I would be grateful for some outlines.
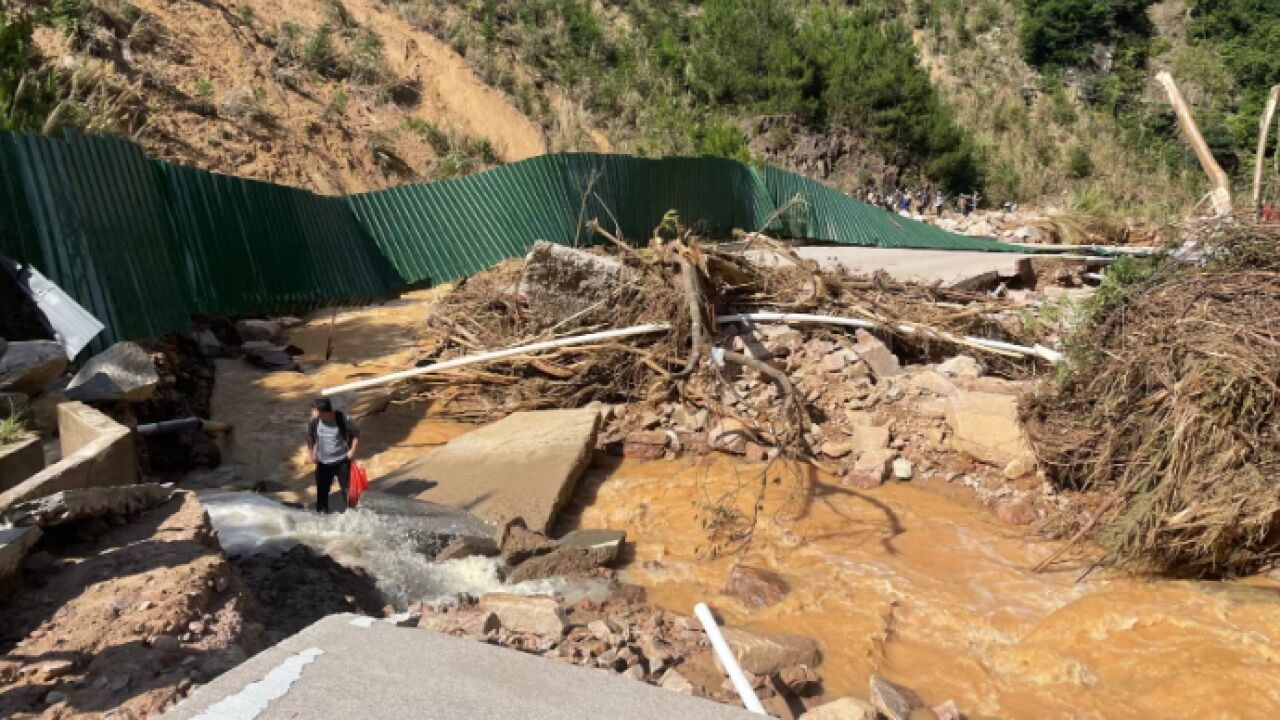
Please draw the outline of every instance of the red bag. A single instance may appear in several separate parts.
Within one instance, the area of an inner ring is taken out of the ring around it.
[[[357,506],[360,495],[368,490],[368,478],[367,473],[363,467],[353,461],[351,465],[348,498],[348,507],[353,508]]]

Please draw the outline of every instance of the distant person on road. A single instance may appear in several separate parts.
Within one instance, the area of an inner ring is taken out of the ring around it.
[[[935,196],[934,203],[934,208],[936,216],[939,218],[943,216],[943,211],[945,199],[942,192],[938,191]]]
[[[359,443],[359,427],[342,412],[336,412],[329,398],[320,398],[315,400],[311,418],[308,424],[308,449],[311,460],[315,463],[316,509],[322,513],[330,513],[329,496],[333,481],[337,479],[345,502],[350,487],[351,465]]]

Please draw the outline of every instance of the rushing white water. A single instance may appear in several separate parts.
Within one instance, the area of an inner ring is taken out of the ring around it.
[[[559,594],[571,602],[586,595],[598,600],[607,594],[604,582],[551,579],[506,585],[498,578],[499,560],[477,556],[435,564],[418,552],[406,529],[366,510],[324,515],[286,506],[263,496],[246,492],[215,492],[201,497],[227,554],[259,554],[282,553],[299,544],[326,555],[343,564],[364,569],[374,577],[382,594],[399,608],[418,601],[439,602],[461,592],[476,596],[491,592],[509,592],[521,594]]]

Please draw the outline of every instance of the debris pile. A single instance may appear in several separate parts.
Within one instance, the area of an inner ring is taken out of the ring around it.
[[[1071,377],[1060,387],[1050,385],[1028,404],[1027,419],[1036,450],[1054,482],[1064,489],[1088,491],[1095,501],[1092,511],[1076,525],[1069,547],[1085,537],[1099,541],[1104,553],[1098,562],[1140,571],[1182,575],[1215,576],[1252,572],[1280,559],[1280,421],[1280,230],[1230,218],[1195,228],[1191,235],[1199,263],[1168,259],[1118,270],[1094,298],[1091,317],[1074,338]]]

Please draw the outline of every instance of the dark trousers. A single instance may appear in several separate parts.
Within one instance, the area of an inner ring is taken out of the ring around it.
[[[317,511],[324,513],[330,513],[329,498],[332,482],[336,476],[343,498],[343,508],[345,508],[349,490],[351,465],[350,460],[343,460],[334,464],[316,463],[315,477],[317,496]]]

